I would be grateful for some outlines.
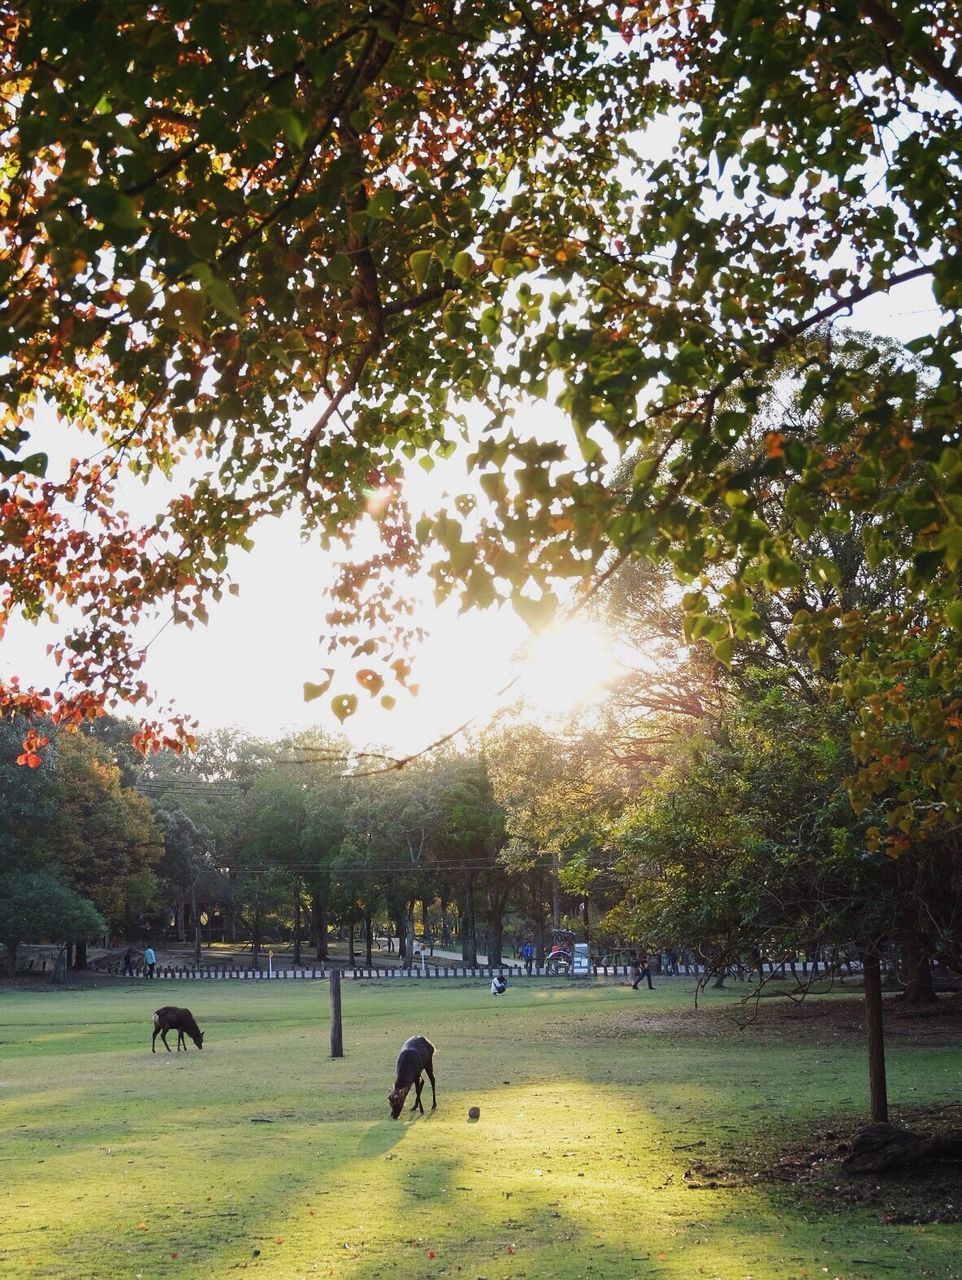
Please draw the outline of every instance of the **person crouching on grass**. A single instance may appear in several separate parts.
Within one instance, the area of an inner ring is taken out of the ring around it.
[[[643,977],[647,980],[648,989],[653,989],[649,958],[646,953],[642,952],[634,955],[631,963],[632,989],[636,991]]]

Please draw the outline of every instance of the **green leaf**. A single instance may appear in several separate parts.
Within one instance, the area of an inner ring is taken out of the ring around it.
[[[389,216],[393,209],[395,201],[395,194],[393,190],[385,188],[377,191],[369,200],[366,209],[367,215],[374,220]]]
[[[411,254],[407,261],[418,289],[423,289],[434,254],[432,250],[420,250]]]
[[[951,627],[957,631],[962,632],[962,601],[955,601],[947,606],[945,611],[947,619]]]
[[[337,253],[330,258],[327,265],[327,272],[330,279],[338,283],[348,283],[352,278],[354,273],[351,259],[347,254]]]
[[[536,600],[522,595],[519,591],[513,591],[511,598],[511,602],[515,611],[531,630],[540,631],[549,625],[556,615],[559,603],[557,597],[551,592],[545,593],[541,598]]]
[[[460,251],[454,257],[451,264],[451,268],[454,274],[463,279],[468,279],[473,275],[475,268],[475,261],[472,255],[467,251]]]
[[[715,658],[726,667],[730,666],[733,654],[734,646],[734,640],[732,636],[727,636],[714,644],[713,651]]]
[[[127,307],[133,319],[140,320],[147,312],[154,299],[154,291],[151,285],[145,280],[140,279],[136,282],[126,298]]]
[[[299,150],[303,148],[308,136],[308,130],[302,118],[294,111],[289,110],[280,112],[280,121],[285,136],[292,145]]]
[[[203,290],[215,309],[232,320],[241,321],[243,317],[233,290],[225,281],[215,278],[205,285]]]

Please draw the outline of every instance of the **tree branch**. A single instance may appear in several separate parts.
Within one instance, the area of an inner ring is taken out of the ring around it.
[[[958,102],[962,105],[962,79],[943,64],[931,47],[920,47],[918,42],[909,38],[903,25],[882,0],[859,0],[858,8],[863,17],[875,27],[885,40],[897,46],[906,58],[938,84]]]

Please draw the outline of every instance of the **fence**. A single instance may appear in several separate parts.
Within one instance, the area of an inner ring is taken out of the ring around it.
[[[409,969],[394,967],[344,967],[339,970],[345,980],[366,980],[427,981],[456,978],[484,978],[490,980],[495,974],[503,973],[515,980],[526,980],[530,978],[568,976],[551,969],[534,967],[530,975],[522,968],[507,964],[500,966],[435,966]],[[225,966],[195,968],[191,967],[157,966],[156,979],[222,981],[286,981],[327,980],[331,968],[323,966],[277,969],[232,968]],[[631,977],[631,967],[626,965],[589,965],[587,977]],[[701,976],[701,967],[691,966],[690,971],[675,976]]]
[[[529,976],[523,968],[506,964],[501,966],[435,966],[409,969],[394,967],[339,967],[342,977],[347,980],[405,980],[428,981],[446,978],[490,978],[501,972],[515,980],[533,977],[558,976],[555,971],[535,967]],[[331,972],[327,966],[277,969],[234,968],[226,966],[205,967],[157,966],[155,975],[156,979],[223,981],[280,981],[326,980]],[[609,966],[600,965],[589,968],[590,976],[628,976],[629,966]]]
[[[371,966],[336,966],[345,980],[431,981],[440,979],[475,978],[491,979],[496,973],[503,973],[515,980],[526,980],[530,978],[568,976],[552,968],[534,966],[530,976],[518,962],[507,962],[501,965],[474,966],[436,965],[409,968]],[[159,979],[218,981],[288,981],[327,980],[331,968],[322,964],[310,967],[257,969],[223,965],[208,965],[203,967],[158,965],[155,976]],[[633,976],[630,964],[589,964],[587,975],[593,977],[624,977]],[[668,975],[653,969],[654,977],[700,977],[704,972],[704,966],[683,963],[676,975]],[[792,967],[778,961],[764,964],[764,969],[774,976],[789,976]],[[809,962],[804,971],[808,975],[828,971],[831,967],[823,962]],[[747,972],[725,975],[734,978],[746,976]]]

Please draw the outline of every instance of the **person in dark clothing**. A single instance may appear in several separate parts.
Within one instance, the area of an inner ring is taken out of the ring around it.
[[[122,976],[134,976],[132,948],[128,947],[125,952],[123,958]]]
[[[653,986],[650,967],[650,962],[646,952],[635,953],[632,963],[632,989],[636,991],[643,977],[646,979],[648,988],[653,990]]]

